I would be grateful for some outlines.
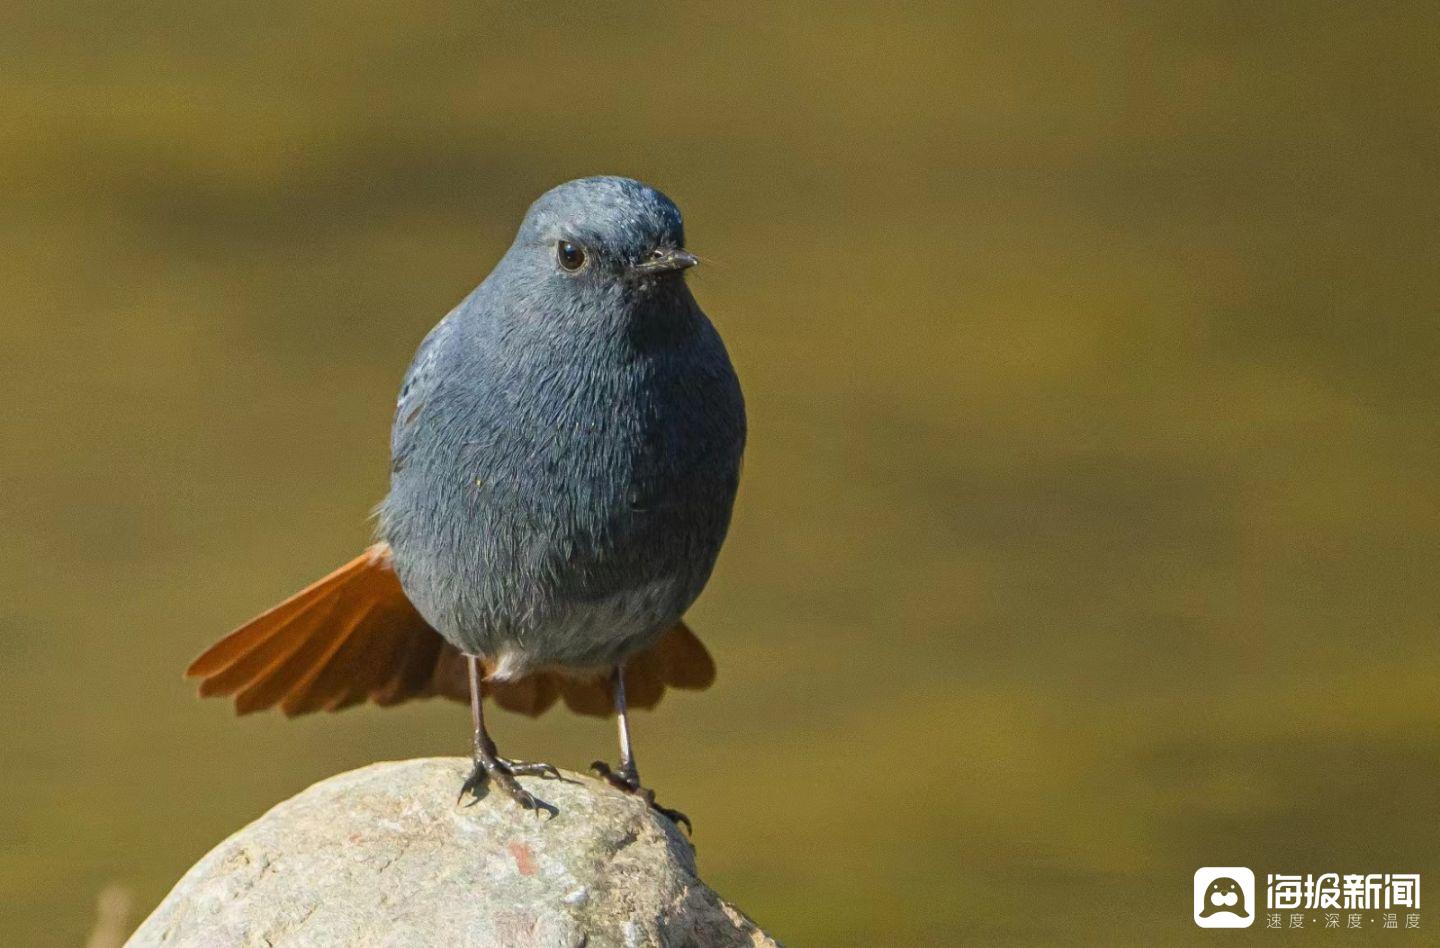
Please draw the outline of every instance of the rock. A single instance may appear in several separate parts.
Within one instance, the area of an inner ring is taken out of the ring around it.
[[[322,781],[273,809],[220,844],[186,874],[128,942],[131,948],[200,946],[507,946],[769,946],[777,943],[697,878],[693,849],[678,829],[636,799],[590,777],[564,773],[564,780],[524,778],[525,786],[557,807],[558,815],[544,821],[495,792],[470,805],[456,805],[456,794],[470,767],[466,759],[436,758],[377,764]]]

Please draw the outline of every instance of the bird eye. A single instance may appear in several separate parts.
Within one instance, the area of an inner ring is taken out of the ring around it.
[[[578,245],[569,241],[562,240],[557,243],[557,256],[560,266],[567,271],[577,271],[586,264],[586,255],[583,249]]]

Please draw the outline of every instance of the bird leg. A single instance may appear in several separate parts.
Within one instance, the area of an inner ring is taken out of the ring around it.
[[[558,812],[554,806],[537,798],[521,787],[515,777],[534,776],[560,778],[558,770],[549,764],[506,759],[498,756],[496,748],[484,725],[479,660],[476,656],[466,655],[469,677],[472,719],[474,727],[474,769],[462,786],[457,803],[469,792],[478,800],[485,795],[487,782],[493,784],[523,808],[538,813],[543,810],[553,816]]]
[[[616,713],[621,757],[619,770],[615,771],[602,761],[596,761],[591,764],[590,771],[623,792],[638,796],[657,812],[669,819],[678,826],[683,823],[688,834],[693,833],[693,827],[688,817],[682,812],[664,807],[656,802],[654,792],[641,784],[633,752],[628,723],[628,713],[623,676],[623,666],[616,666],[612,673],[612,699]]]

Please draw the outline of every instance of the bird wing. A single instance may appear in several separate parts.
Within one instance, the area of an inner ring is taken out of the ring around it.
[[[384,706],[437,695],[468,702],[468,678],[463,655],[435,631],[409,602],[394,571],[389,546],[379,542],[348,563],[227,635],[197,658],[186,671],[187,676],[200,679],[200,696],[233,696],[238,713],[244,714],[278,705],[287,716],[345,708],[368,700]],[[654,707],[668,687],[701,690],[713,683],[716,668],[705,646],[682,622],[626,665],[626,689],[630,707]],[[584,676],[548,668],[514,681],[486,681],[482,690],[500,706],[534,717],[561,700],[578,713],[605,716],[611,714],[610,689],[604,675]]]

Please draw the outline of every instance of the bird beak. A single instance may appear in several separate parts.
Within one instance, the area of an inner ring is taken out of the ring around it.
[[[672,249],[659,249],[647,259],[635,265],[634,269],[642,273],[663,273],[680,271],[697,265],[700,261],[694,255],[682,249]]]

